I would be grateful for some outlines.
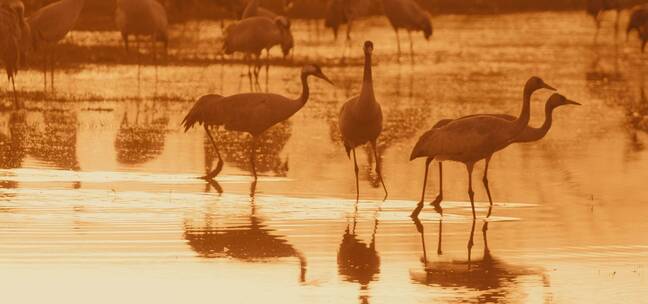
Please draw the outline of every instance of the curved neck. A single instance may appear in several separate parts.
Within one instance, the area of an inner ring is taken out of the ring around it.
[[[531,96],[533,92],[533,90],[526,88],[524,89],[523,98],[523,103],[522,108],[520,114],[516,120],[515,121],[516,130],[520,130],[520,131],[525,127],[527,126],[530,118],[530,108]]]
[[[552,115],[554,108],[549,105],[548,101],[545,107],[545,120],[541,127],[537,129],[538,133],[538,140],[545,136],[551,127],[552,125]]]
[[[300,96],[295,100],[296,102],[300,103],[301,108],[305,105],[309,98],[309,93],[308,79],[308,75],[303,73],[301,75],[302,88],[302,92]]]

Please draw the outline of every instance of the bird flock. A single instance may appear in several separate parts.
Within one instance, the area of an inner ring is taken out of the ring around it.
[[[529,126],[532,93],[542,89],[557,90],[538,77],[534,76],[528,79],[523,88],[522,107],[518,116],[503,114],[475,114],[458,118],[440,120],[429,130],[422,134],[411,151],[410,160],[425,158],[425,170],[420,200],[410,215],[416,219],[424,206],[429,167],[433,160],[438,161],[439,175],[439,193],[431,204],[437,212],[442,213],[443,190],[442,175],[442,162],[447,160],[464,163],[468,174],[468,194],[471,204],[473,218],[476,218],[472,177],[473,165],[482,160],[486,161],[483,180],[491,207],[493,203],[488,183],[488,167],[493,154],[515,143],[526,143],[541,140],[551,128],[554,110],[561,106],[580,104],[556,92],[546,100],[544,124],[537,128]],[[181,122],[185,131],[202,124],[218,158],[217,166],[202,178],[212,181],[223,169],[223,160],[219,151],[218,139],[213,136],[212,131],[221,127],[227,130],[249,133],[251,137],[250,160],[255,183],[257,179],[255,156],[257,138],[271,127],[290,118],[307,104],[310,96],[309,78],[313,76],[334,85],[317,63],[303,65],[300,76],[302,88],[299,97],[291,98],[272,93],[241,93],[228,96],[210,94],[199,97]],[[26,18],[25,8],[20,0],[0,0],[0,56],[12,85],[15,107],[19,106],[14,79],[28,52],[42,52],[44,56],[43,79],[45,93],[49,71],[50,89],[54,91],[54,73],[56,46],[75,26],[84,6],[85,0],[61,0],[42,7]],[[291,30],[291,23],[284,13],[294,5],[292,0],[283,0],[283,12],[276,13],[262,7],[259,0],[249,0],[239,19],[223,29],[222,52],[226,54],[242,53],[248,59],[249,75],[258,77],[261,66],[261,54],[265,50],[269,59],[269,50],[278,45],[285,59],[294,49],[295,43]],[[366,40],[362,46],[364,65],[362,85],[357,95],[347,100],[340,109],[338,123],[343,145],[347,155],[352,158],[356,184],[356,201],[360,198],[356,148],[369,144],[376,160],[375,169],[384,191],[384,201],[388,196],[388,189],[383,178],[380,155],[376,147],[383,129],[383,112],[374,92],[372,66],[373,42]],[[116,0],[115,24],[122,37],[126,52],[130,50],[130,37],[134,36],[139,55],[140,36],[150,37],[153,57],[157,58],[157,44],[162,43],[165,56],[168,52],[169,39],[168,20],[165,7],[156,0]],[[395,33],[399,58],[401,53],[399,30],[406,29],[410,42],[410,56],[414,51],[411,32],[421,32],[427,41],[433,34],[433,27],[428,13],[414,0],[380,0],[384,13]],[[353,20],[367,14],[370,0],[327,0],[324,25],[332,30],[336,39],[341,25],[346,24],[346,39],[350,45]],[[635,30],[642,42],[642,52],[648,40],[648,5],[633,8],[626,30],[626,38]],[[594,18],[598,32],[602,11],[622,9],[615,0],[589,0],[586,11]]]

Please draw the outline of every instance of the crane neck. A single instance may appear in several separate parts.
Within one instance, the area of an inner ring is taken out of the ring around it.
[[[365,98],[360,98],[360,100],[365,100],[368,102],[375,101],[374,95],[372,75],[372,57],[371,53],[365,53],[364,69],[363,80],[360,96]]]
[[[528,124],[530,117],[530,108],[531,96],[534,90],[525,88],[523,95],[523,103],[521,111],[518,117],[515,122],[516,132],[521,132]]]
[[[549,102],[545,105],[545,118],[544,122],[540,128],[536,129],[538,133],[537,136],[537,140],[538,140],[545,136],[551,127],[553,122],[552,115],[555,108],[551,106]]]
[[[308,100],[309,98],[310,92],[308,82],[308,74],[302,73],[301,76],[302,88],[302,92],[301,94],[296,101],[300,104],[300,108],[304,106]]]

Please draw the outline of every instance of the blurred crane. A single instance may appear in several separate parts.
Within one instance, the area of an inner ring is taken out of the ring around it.
[[[4,64],[8,79],[12,84],[14,99],[14,107],[18,107],[19,105],[15,84],[15,77],[18,71],[20,63],[24,61],[24,55],[22,44],[23,39],[28,33],[28,26],[24,19],[24,7],[21,1],[16,0],[14,1],[4,1],[0,2],[0,59]]]
[[[185,117],[182,123],[186,131],[191,128],[197,123],[203,125],[213,145],[219,161],[215,169],[203,178],[212,179],[219,174],[223,166],[223,162],[216,143],[209,130],[209,126],[224,126],[226,130],[246,132],[252,136],[251,147],[251,163],[255,182],[257,178],[255,162],[255,143],[258,136],[271,127],[278,123],[288,119],[303,107],[309,98],[308,76],[315,76],[328,82],[332,83],[322,72],[320,67],[316,65],[306,65],[301,69],[302,94],[296,99],[290,99],[280,95],[268,93],[250,93],[238,94],[226,97],[213,94],[200,97]]]
[[[413,59],[413,42],[411,36],[411,31],[422,31],[426,40],[428,40],[432,36],[433,30],[429,15],[417,4],[415,0],[382,0],[384,12],[393,28],[396,34],[398,51],[398,55],[400,58],[401,51],[398,30],[401,28],[407,30],[410,41],[410,54]]]
[[[369,142],[373,150],[376,161],[376,171],[382,184],[385,194],[384,200],[387,198],[388,193],[383,180],[381,171],[380,158],[377,152],[376,143],[379,136],[382,130],[382,111],[379,103],[376,101],[373,88],[372,73],[372,62],[371,58],[374,47],[372,41],[366,41],[363,48],[365,59],[363,81],[360,95],[354,97],[345,102],[341,109],[339,117],[339,126],[347,156],[351,157],[349,152],[353,152],[353,156],[356,184],[356,200],[359,200],[359,183],[358,174],[359,170],[356,158],[355,148],[363,145]]]
[[[555,93],[547,101],[545,105],[545,120],[541,127],[537,128],[527,126],[518,137],[515,138],[512,143],[526,143],[538,141],[544,137],[548,132],[552,125],[553,119],[552,115],[554,110],[558,107],[565,105],[580,105],[580,103],[567,99],[565,96]],[[439,182],[440,188],[438,196],[432,204],[440,212],[440,205],[439,205],[443,198],[442,179],[442,162],[439,162]],[[487,175],[488,171],[488,165],[490,161],[490,156],[486,160],[486,164],[483,179],[483,183],[486,189],[491,207],[493,203],[489,187]],[[517,117],[506,114],[482,114],[504,119],[510,121],[514,121]],[[432,128],[440,128],[456,120],[450,119],[443,119],[436,123]],[[478,115],[472,115],[460,118],[463,119],[473,117]]]
[[[588,0],[586,10],[589,15],[593,18],[596,26],[595,41],[598,36],[601,25],[601,14],[606,11],[615,10],[616,12],[615,26],[614,27],[616,37],[618,31],[619,19],[622,8],[620,0]]]
[[[436,158],[440,161],[449,160],[465,163],[468,172],[469,182],[468,192],[471,203],[473,218],[476,218],[474,206],[474,193],[472,189],[472,172],[475,163],[482,159],[486,159],[486,171],[490,159],[494,153],[508,146],[519,135],[524,131],[527,126],[530,116],[531,93],[541,88],[556,90],[537,77],[532,77],[525,83],[522,109],[520,114],[515,120],[511,121],[489,115],[476,115],[455,120],[437,128],[433,128],[422,135],[411,152],[410,160],[427,156],[423,190],[420,201],[411,215],[413,218],[417,217],[423,207],[427,177],[430,162]],[[436,208],[441,203],[436,201]]]
[[[44,59],[44,91],[47,91],[47,76],[48,62],[51,69],[50,79],[51,87],[53,91],[54,84],[55,45],[67,35],[74,27],[84,5],[85,0],[63,0],[49,4],[41,8],[32,14],[27,20],[31,30],[33,47],[36,51],[43,47]]]
[[[165,56],[168,54],[168,22],[166,10],[157,0],[116,0],[116,6],[115,19],[117,28],[121,33],[126,51],[129,49],[129,35],[134,35],[136,39],[137,51],[139,53],[139,36],[151,36],[152,48],[154,59],[157,55],[157,51],[156,42],[162,42],[164,46]]]
[[[328,0],[326,4],[325,17],[325,27],[330,28],[333,32],[335,41],[337,40],[339,27],[344,24],[347,24],[346,37],[347,41],[351,40],[350,34],[352,29],[352,24],[354,20],[360,17],[368,15],[370,6],[370,0]]]
[[[254,56],[256,60],[254,66],[254,76],[258,78],[258,71],[261,65],[260,60],[261,52],[266,49],[267,55],[267,64],[269,64],[269,50],[276,45],[281,45],[284,58],[290,53],[294,46],[294,42],[292,34],[289,28],[288,20],[284,17],[278,17],[274,20],[264,17],[250,17],[231,25],[225,30],[224,39],[223,50],[225,54],[232,54],[235,52],[245,53],[246,57]],[[252,66],[252,61],[250,60],[248,67]],[[248,72],[251,78],[251,72]]]

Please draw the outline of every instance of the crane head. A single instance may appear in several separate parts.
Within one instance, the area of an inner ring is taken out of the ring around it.
[[[557,90],[553,87],[547,84],[540,78],[536,76],[531,76],[527,81],[525,85],[524,91],[530,93],[532,93],[537,90],[542,89],[546,89],[554,91],[556,91]]]
[[[547,102],[547,108],[552,109],[554,109],[560,106],[567,105],[581,105],[581,104],[575,101],[571,100],[560,94],[556,93],[553,93],[549,98]]]
[[[322,79],[326,81],[332,85],[334,85],[334,83],[324,74],[319,66],[315,64],[309,64],[305,66],[304,66],[302,70],[302,77],[306,77],[311,75],[318,78]]]
[[[366,41],[365,42],[363,48],[365,54],[371,54],[373,52],[374,48],[373,42],[368,40]]]

